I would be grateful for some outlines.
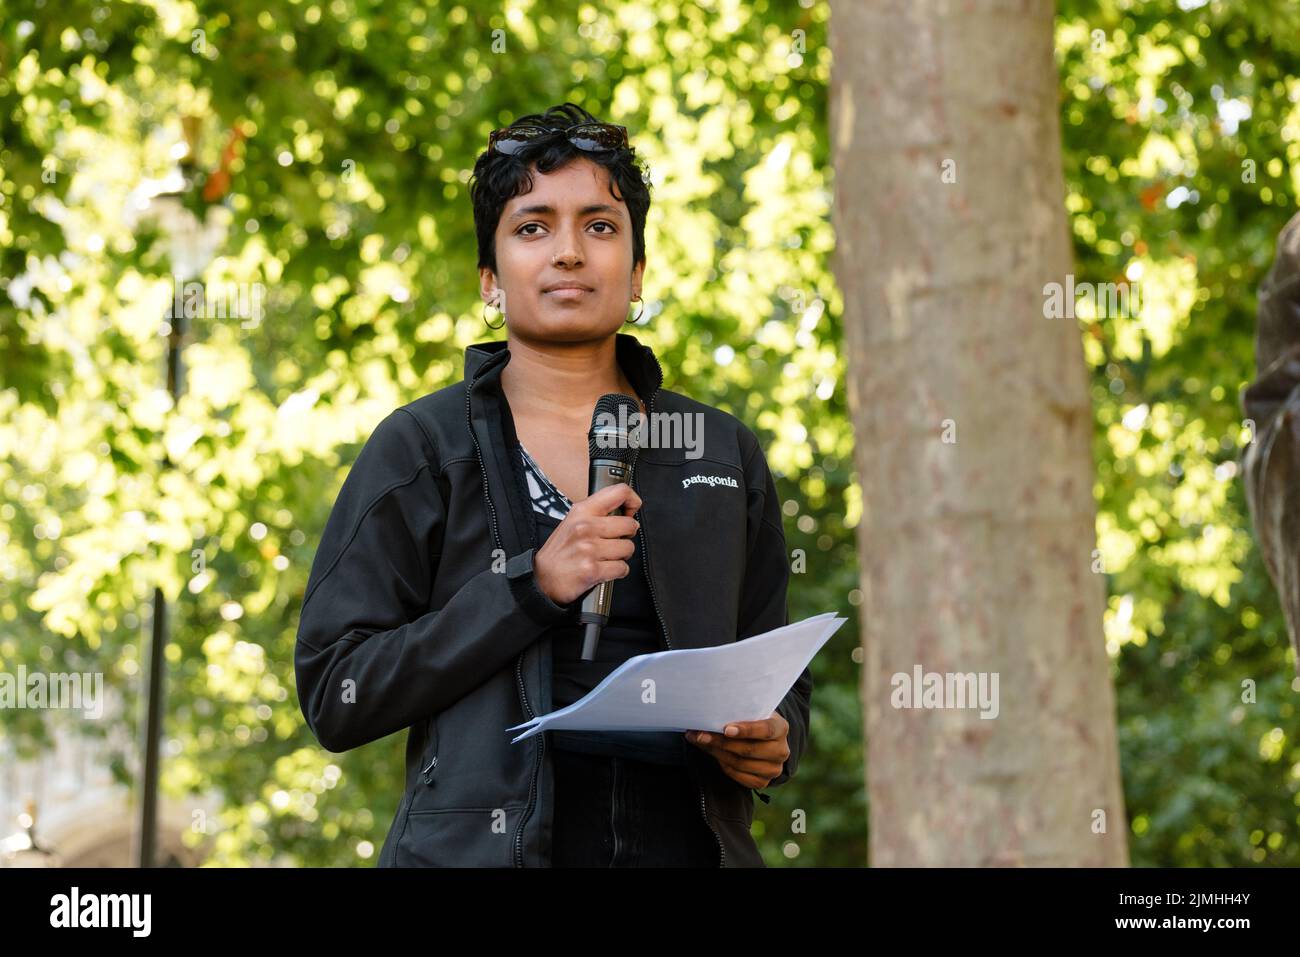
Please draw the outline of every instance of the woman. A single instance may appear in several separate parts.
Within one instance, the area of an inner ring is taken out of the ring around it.
[[[513,746],[505,729],[578,700],[627,657],[654,651],[717,645],[785,625],[788,568],[776,488],[754,434],[733,416],[662,388],[663,372],[652,351],[618,329],[640,297],[648,191],[625,132],[567,103],[494,132],[477,163],[472,188],[483,299],[499,307],[508,337],[466,349],[465,380],[400,408],[377,427],[347,478],[326,526],[304,598],[296,655],[299,694],[308,724],[327,749],[339,752],[407,727],[407,787],[380,857],[380,866],[764,866],[750,833],[754,789],[783,783],[795,772],[806,741],[811,679],[807,669],[770,718],[733,722],[736,734],[546,732]],[[698,422],[700,449],[668,445],[641,449],[632,481],[587,496],[588,432],[598,397],[614,391],[635,398],[644,414]],[[578,614],[584,594],[606,579],[618,582],[594,662],[581,661]]]

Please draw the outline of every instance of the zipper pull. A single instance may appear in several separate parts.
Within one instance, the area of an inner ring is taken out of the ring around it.
[[[432,770],[436,767],[438,758],[435,754],[429,766],[424,769],[421,773],[426,784],[432,784]]]

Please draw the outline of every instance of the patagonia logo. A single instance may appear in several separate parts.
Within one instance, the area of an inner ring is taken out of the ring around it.
[[[697,474],[682,480],[682,484],[684,489],[693,484],[705,484],[711,487],[716,485],[720,485],[738,488],[738,483],[734,478],[721,476]]]

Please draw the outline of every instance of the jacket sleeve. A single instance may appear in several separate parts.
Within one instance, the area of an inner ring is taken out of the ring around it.
[[[1290,221],[1279,238],[1277,257],[1260,288],[1256,346],[1257,379],[1243,392],[1242,402],[1246,417],[1252,422],[1253,439],[1243,454],[1242,471],[1248,505],[1262,557],[1279,595],[1290,640],[1296,654],[1295,667],[1300,677],[1300,214]]]
[[[347,751],[410,726],[448,707],[503,668],[566,611],[538,589],[530,573],[531,550],[494,563],[490,545],[484,545],[481,571],[469,578],[440,609],[428,608],[438,565],[447,509],[438,488],[437,450],[411,412],[399,408],[376,427],[346,478],[326,524],[308,580],[295,646],[295,671],[300,704],[307,723],[323,747],[332,752]],[[473,562],[477,556],[459,555],[457,562]]]
[[[789,624],[787,595],[790,573],[790,562],[786,547],[779,496],[765,456],[755,436],[746,428],[743,434],[752,447],[746,453],[745,473],[748,491],[747,556],[738,621],[737,641]],[[787,741],[790,752],[781,774],[769,783],[769,788],[783,784],[795,774],[806,747],[813,683],[810,669],[806,667],[777,707],[777,711],[789,724]]]

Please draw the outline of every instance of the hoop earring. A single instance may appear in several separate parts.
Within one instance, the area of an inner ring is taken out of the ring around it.
[[[639,294],[632,301],[642,302],[642,306],[640,310],[638,310],[637,315],[630,320],[624,320],[624,324],[634,324],[638,322],[644,310],[644,303]]]
[[[485,303],[482,317],[485,324],[489,329],[498,330],[505,325],[505,315],[503,311],[501,314],[501,323],[494,326],[487,320],[486,311],[489,306],[493,308],[499,308],[495,305],[495,301],[490,303]]]

